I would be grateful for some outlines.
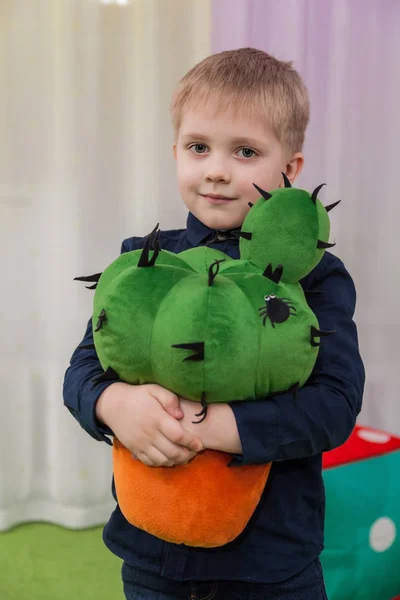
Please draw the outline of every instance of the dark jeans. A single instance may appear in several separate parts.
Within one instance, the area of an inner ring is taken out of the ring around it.
[[[299,573],[284,582],[269,584],[261,584],[231,581],[211,582],[180,582],[164,578],[159,575],[141,570],[124,563],[122,569],[122,575],[126,600],[328,600],[325,589],[320,561],[316,560]]]

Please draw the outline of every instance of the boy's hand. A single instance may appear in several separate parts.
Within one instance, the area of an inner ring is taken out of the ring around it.
[[[180,420],[180,422],[185,429],[200,437],[203,441],[205,448],[207,439],[206,441],[207,426],[209,422],[209,418],[211,406],[208,407],[208,415],[201,423],[195,423],[203,418],[195,415],[203,410],[201,403],[187,400],[181,397],[179,399],[183,416]]]
[[[199,403],[180,398],[180,405],[185,416],[179,421],[185,429],[200,437],[204,444],[204,448],[214,450],[226,452],[233,454],[243,454],[243,449],[234,413],[228,403],[213,403],[208,405],[208,410],[206,418],[199,423],[195,423],[202,418],[197,416],[202,410],[202,405]]]
[[[184,415],[180,408],[178,396],[156,384],[148,384],[135,386],[121,382],[116,382],[108,387],[100,396],[96,405],[96,415],[98,419],[110,427],[118,439],[135,457],[148,466],[170,466],[188,463],[203,447],[202,441],[197,435],[186,430],[179,421]]]

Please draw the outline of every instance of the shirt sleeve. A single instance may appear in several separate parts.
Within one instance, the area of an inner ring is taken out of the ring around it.
[[[244,455],[235,455],[230,465],[261,464],[276,461],[305,458],[340,446],[348,439],[355,425],[356,418],[361,409],[365,375],[363,364],[359,352],[357,330],[353,318],[356,300],[356,292],[352,279],[341,261],[335,258],[325,269],[322,275],[311,288],[325,292],[307,297],[310,306],[316,315],[321,330],[337,330],[334,335],[322,339],[316,364],[308,381],[298,392],[295,400],[291,392],[255,401],[229,403],[235,415]]]
[[[93,380],[104,373],[102,366],[94,349],[85,349],[80,346],[93,345],[92,319],[90,319],[82,342],[76,349],[71,357],[70,364],[65,373],[63,385],[63,394],[64,404],[79,423],[94,439],[105,442],[112,446],[111,440],[106,436],[113,436],[113,432],[97,420],[95,412],[96,402],[104,390],[115,381],[105,381],[93,387]],[[121,253],[141,247],[141,238],[133,238],[132,243],[133,247],[129,249],[125,240],[122,244]]]

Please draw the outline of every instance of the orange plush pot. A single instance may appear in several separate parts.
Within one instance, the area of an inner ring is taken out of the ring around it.
[[[126,519],[132,524],[160,538],[170,542],[202,547],[218,547],[235,539],[244,529],[258,504],[269,474],[271,464],[234,467],[227,466],[232,459],[230,454],[209,450],[200,453],[186,465],[152,468],[133,458],[131,453],[114,437],[113,454],[114,477],[119,506]]]

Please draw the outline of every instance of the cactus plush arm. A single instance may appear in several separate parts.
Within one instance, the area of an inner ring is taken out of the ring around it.
[[[260,268],[265,268],[268,261],[274,269],[279,263],[284,266],[283,280],[291,283],[298,282],[308,274],[321,260],[325,250],[335,245],[329,241],[330,224],[328,214],[338,203],[325,207],[318,198],[318,194],[324,184],[322,184],[311,193],[300,189],[287,187],[268,193],[255,186],[263,195],[251,209],[242,226],[242,235],[240,241],[240,254],[242,259],[248,260]]]

